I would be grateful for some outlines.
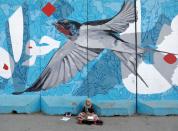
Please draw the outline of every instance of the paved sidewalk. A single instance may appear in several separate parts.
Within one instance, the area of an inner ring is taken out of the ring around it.
[[[74,116],[67,122],[61,121],[62,116],[49,116],[41,114],[12,114],[8,114],[6,115],[0,115],[0,131],[178,131],[178,116],[155,117],[151,116],[142,116],[122,117],[105,117],[101,119],[104,121],[104,125],[102,126],[90,125],[92,126],[86,125],[80,125],[76,124],[76,120]]]

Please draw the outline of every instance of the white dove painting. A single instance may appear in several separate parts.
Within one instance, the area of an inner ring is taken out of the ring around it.
[[[178,39],[177,35],[178,37],[178,15],[176,15],[173,19],[171,25],[171,26],[164,25],[166,26],[161,30],[167,29],[167,30],[169,29],[170,30],[170,34],[166,35],[163,40],[158,46],[158,49],[164,51],[169,51],[174,53],[178,53],[178,47],[177,45]],[[177,64],[173,74],[172,75],[171,79],[172,83],[170,83],[177,86],[178,84],[178,66]],[[174,64],[177,60],[178,56],[176,55],[174,56],[172,56],[170,61],[169,59],[169,63]]]
[[[145,85],[139,77],[137,83],[136,82],[135,76],[134,74],[130,74],[127,78],[123,79],[123,81],[129,91],[133,93],[136,93],[135,85],[137,84],[137,93],[140,94],[155,94],[162,93],[172,88],[172,83],[170,82],[165,78],[160,73],[154,66],[153,64],[148,64],[143,61],[138,64],[138,74],[140,74],[147,84],[148,84],[149,88],[146,86]],[[162,54],[166,55],[167,53],[164,52],[168,52],[172,53],[173,57],[177,57],[177,55],[174,56],[173,54],[177,54],[178,50],[175,49],[177,49],[175,33],[174,31],[177,27],[176,20],[177,15],[172,21],[171,27],[173,31],[172,33],[166,36],[162,36],[163,37],[165,37],[165,40],[164,40],[159,43],[157,43],[158,45],[157,51],[162,51]],[[138,34],[140,30],[141,32],[141,8],[140,10],[141,6],[140,4],[137,4],[138,12],[138,16],[140,19],[137,24],[138,28]],[[161,38],[162,33],[160,31],[160,36]],[[164,25],[163,27],[162,31],[164,29]],[[139,37],[138,40],[140,40],[141,39]],[[170,61],[170,58],[167,59]],[[136,2],[140,3],[139,1]],[[142,41],[138,42],[140,43]],[[159,42],[159,37],[158,40]]]
[[[14,66],[15,62],[14,61],[10,54],[4,49],[0,47],[0,77],[5,78],[3,79],[7,79],[11,78],[14,71]]]
[[[173,85],[177,85],[177,72],[178,74],[177,67],[174,71],[174,74],[172,71],[168,71],[172,68],[172,69],[176,68],[174,67],[176,63],[178,55],[177,56],[178,51],[177,44],[178,39],[177,38],[177,31],[178,27],[177,26],[178,20],[178,16],[175,16],[172,20],[170,26],[165,24],[163,26],[160,32],[156,45],[157,45],[157,50],[161,53],[155,52],[154,58],[154,62],[153,64],[149,64],[142,61],[138,63],[138,72],[149,86],[149,88],[138,78],[137,82],[136,82],[135,75],[131,74],[126,78],[123,81],[129,91],[133,93],[136,93],[135,86],[135,84],[137,84],[137,93],[146,95],[151,94],[156,94],[163,93],[167,91],[173,87]],[[164,71],[166,67],[167,71]],[[172,77],[170,81],[169,77]]]
[[[52,38],[48,36],[43,36],[40,41],[39,44],[44,44],[44,43],[48,45],[44,46],[37,46],[36,42],[33,40],[29,40],[26,45],[26,53],[29,57],[30,55],[30,59],[25,61],[22,65],[27,66],[33,66],[35,64],[36,60],[36,59],[38,56],[42,56],[47,54],[51,52],[52,50],[60,47],[60,43],[62,42],[55,40]]]

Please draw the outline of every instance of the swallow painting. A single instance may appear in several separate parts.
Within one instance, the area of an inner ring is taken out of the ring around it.
[[[148,50],[152,50],[153,49],[142,48],[135,44],[135,40],[133,43],[127,42],[128,41],[123,39],[118,35],[124,32],[128,29],[130,24],[136,23],[137,19],[137,12],[136,14],[134,3],[127,1],[125,1],[122,6],[119,12],[114,16],[110,18],[102,20],[89,21],[82,23],[73,20],[67,19],[61,19],[53,23],[53,25],[59,32],[64,34],[68,39],[66,43],[57,50],[40,76],[32,85],[32,86],[21,92],[12,93],[17,95],[26,92],[34,92],[42,90],[46,90],[54,87],[58,85],[67,83],[70,79],[74,77],[78,72],[82,70],[85,65],[89,62],[95,59],[104,49],[108,49],[112,51],[120,60],[123,64],[130,72],[139,77],[146,87],[149,88],[149,87],[142,77],[137,73],[136,66],[137,58],[142,58],[143,54]],[[154,50],[152,51],[163,52],[163,51]]]

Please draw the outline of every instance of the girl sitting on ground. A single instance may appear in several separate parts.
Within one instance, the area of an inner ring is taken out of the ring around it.
[[[78,123],[81,124],[99,124],[100,125],[104,123],[99,119],[100,118],[96,115],[98,114],[95,114],[93,106],[90,99],[87,99],[81,113],[78,115],[77,120],[78,118]]]

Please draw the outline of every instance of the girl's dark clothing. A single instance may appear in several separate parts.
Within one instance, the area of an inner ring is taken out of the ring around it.
[[[88,113],[86,112],[93,113],[94,113],[94,109],[93,106],[92,106],[88,108],[87,109],[84,105],[82,112]]]

